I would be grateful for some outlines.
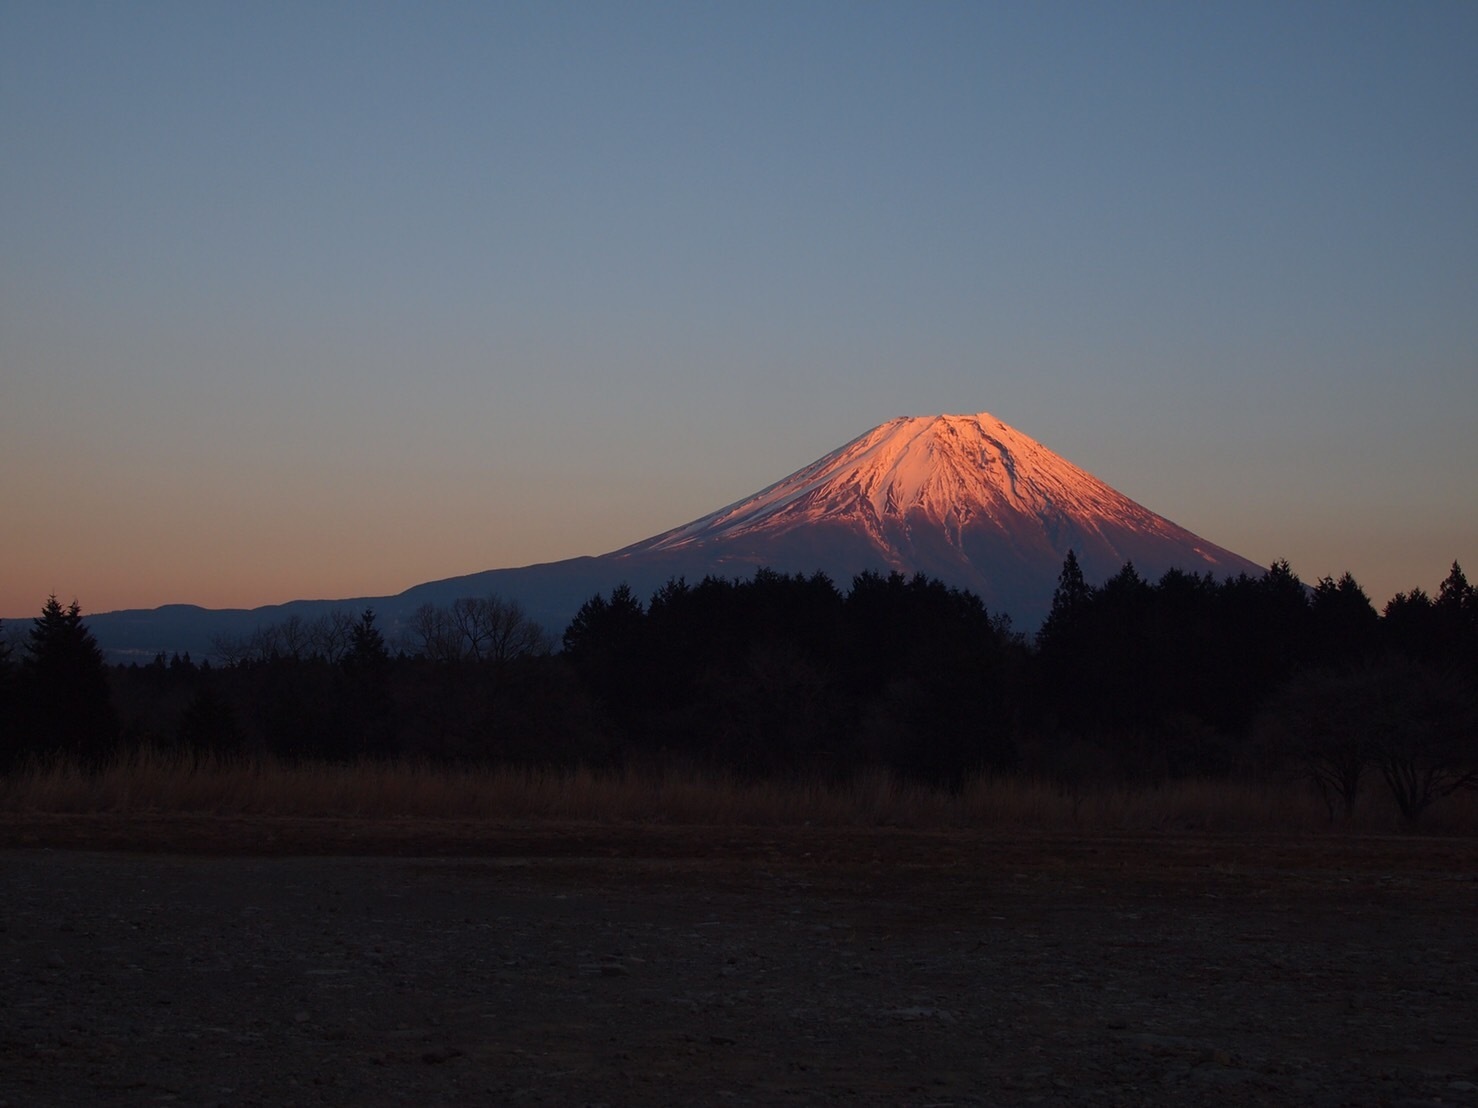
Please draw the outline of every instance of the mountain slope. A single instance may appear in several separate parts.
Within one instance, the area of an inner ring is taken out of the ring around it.
[[[607,556],[614,565],[659,562],[706,564],[734,574],[761,565],[802,572],[822,567],[843,583],[864,568],[922,572],[979,593],[993,609],[1008,611],[1024,625],[1035,625],[1045,613],[1064,556],[1073,548],[1090,581],[1104,579],[1132,560],[1143,575],[1156,577],[1171,567],[1221,576],[1262,572],[1254,562],[1203,539],[1137,503],[990,414],[898,418],[880,426],[745,500]]]
[[[1142,575],[1154,579],[1172,567],[1215,575],[1260,574],[1263,567],[1197,536],[1135,502],[988,413],[894,418],[754,495],[672,530],[604,555],[480,573],[418,585],[396,596],[336,601],[301,601],[257,610],[212,612],[182,607],[91,615],[88,626],[113,656],[149,657],[162,650],[207,654],[214,634],[245,634],[255,626],[297,616],[309,620],[337,606],[354,612],[373,606],[390,635],[423,603],[447,604],[459,597],[493,593],[516,600],[557,637],[585,599],[625,582],[643,599],[671,577],[749,576],[762,565],[784,572],[825,572],[844,590],[862,570],[920,572],[978,593],[992,610],[1011,614],[1020,629],[1033,629],[1046,614],[1063,558],[1074,549],[1089,582],[1102,581],[1131,560]]]

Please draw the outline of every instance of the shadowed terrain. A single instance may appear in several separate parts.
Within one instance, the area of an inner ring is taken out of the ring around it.
[[[1469,839],[1217,836],[1018,836],[852,829],[493,827],[485,823],[166,818],[83,822],[11,818],[3,830],[0,872],[8,896],[0,939],[0,1100],[14,1104],[278,1103],[933,1104],[1297,1104],[1478,1103],[1477,983],[1478,845]],[[69,839],[111,852],[42,849]]]

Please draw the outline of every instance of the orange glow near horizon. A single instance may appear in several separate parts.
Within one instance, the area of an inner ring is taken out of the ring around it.
[[[508,541],[490,528],[424,528],[375,540],[384,524],[365,520],[345,529],[345,520],[279,519],[276,528],[262,528],[247,542],[252,526],[239,520],[224,528],[201,517],[184,541],[160,541],[148,514],[131,527],[124,512],[101,518],[69,517],[44,546],[24,533],[15,536],[0,590],[0,618],[17,621],[34,617],[52,592],[66,604],[76,598],[84,614],[189,603],[209,608],[251,608],[303,599],[344,599],[392,595],[422,583],[475,572],[603,553],[637,539],[610,521],[603,534],[582,540],[572,520],[538,534],[545,548]],[[1412,537],[1371,526],[1363,533],[1290,543],[1262,559],[1287,558],[1305,583],[1351,571],[1379,610],[1394,594],[1418,587],[1433,593],[1456,558],[1472,576],[1478,565],[1463,559],[1458,531],[1418,536],[1424,548],[1450,550],[1413,570]],[[1237,551],[1237,542],[1217,533],[1213,538]]]

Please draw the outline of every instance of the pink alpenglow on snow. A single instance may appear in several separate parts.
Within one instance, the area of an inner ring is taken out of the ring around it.
[[[1089,581],[1101,581],[1132,561],[1141,575],[1152,579],[1173,568],[1220,577],[1261,573],[1263,567],[1190,532],[1132,500],[987,412],[978,414],[902,417],[889,421],[745,500],[608,556],[635,565],[663,559],[711,561],[715,570],[736,573],[762,565],[798,573],[822,568],[846,587],[848,573],[869,569],[922,572],[979,593],[994,610],[1006,611],[1030,625],[1044,614],[1065,554],[1074,549]]]

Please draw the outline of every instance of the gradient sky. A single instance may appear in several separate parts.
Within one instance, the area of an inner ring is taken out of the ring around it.
[[[245,607],[297,598],[381,595],[454,574],[604,552],[692,519],[757,490],[894,415],[988,411],[1189,529],[1264,564],[1285,557],[1306,581],[1351,570],[1380,606],[1397,590],[1436,587],[1455,558],[1478,572],[1478,3],[458,3],[0,3],[0,616],[32,616],[51,592],[93,611],[176,602]]]

